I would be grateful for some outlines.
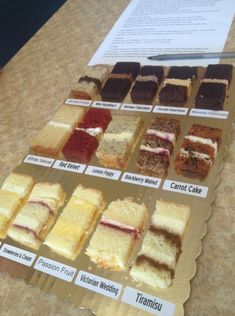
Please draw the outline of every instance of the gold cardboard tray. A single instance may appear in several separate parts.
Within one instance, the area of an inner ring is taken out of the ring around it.
[[[149,312],[155,315],[183,315],[183,305],[190,295],[190,281],[196,273],[196,258],[200,255],[202,248],[202,239],[206,233],[207,227],[206,222],[211,214],[211,204],[215,197],[216,189],[223,166],[223,159],[225,155],[229,139],[230,131],[234,114],[233,105],[235,98],[234,92],[229,89],[229,95],[225,103],[225,111],[229,111],[227,119],[223,119],[204,117],[196,117],[188,115],[168,115],[179,120],[181,125],[181,133],[170,160],[167,178],[161,180],[159,188],[150,187],[122,182],[121,178],[125,172],[138,173],[135,163],[139,145],[145,130],[154,115],[166,116],[167,114],[149,112],[125,111],[125,115],[140,115],[144,121],[144,125],[141,136],[125,170],[122,170],[119,180],[114,180],[62,170],[22,162],[14,171],[34,176],[37,182],[44,181],[61,183],[67,193],[67,201],[78,184],[98,189],[102,191],[107,204],[118,198],[122,199],[129,196],[133,197],[135,201],[145,203],[150,214],[155,210],[155,201],[159,199],[181,203],[190,205],[191,211],[191,216],[183,239],[182,252],[177,265],[173,285],[168,289],[163,290],[153,289],[146,285],[137,283],[132,280],[128,272],[114,272],[98,268],[89,259],[84,253],[91,237],[91,233],[85,244],[82,251],[75,261],[68,260],[54,253],[47,247],[43,245],[36,252],[13,241],[8,237],[2,241],[2,249],[5,244],[14,246],[36,254],[36,258],[31,266],[22,265],[9,261],[18,271],[17,276],[25,280],[27,284],[38,286],[42,289],[55,294],[62,299],[69,299],[78,306],[90,309],[97,315],[149,315]],[[198,123],[223,129],[222,140],[216,160],[210,171],[208,176],[203,182],[177,175],[174,169],[174,160],[184,137],[193,123]],[[95,285],[92,291],[75,284],[79,270],[123,285],[118,300],[95,292]],[[67,281],[57,277],[48,274],[49,270],[45,273],[34,268],[40,256],[72,268],[73,275],[67,275]],[[137,302],[137,308],[131,305],[138,297],[130,299],[128,304],[123,301],[123,294],[129,287],[135,289],[137,293],[143,293],[149,295],[161,305],[161,299],[163,305],[159,311],[155,308],[147,308],[150,312],[145,311],[147,305]],[[195,189],[202,187],[207,188],[207,193],[205,197],[196,194],[190,195],[182,192],[163,190],[165,180],[180,181]],[[193,107],[193,96],[198,87],[199,81],[205,69],[200,68],[199,77],[194,87],[192,95],[187,104],[189,108]],[[97,159],[93,157],[89,165],[101,167]],[[116,113],[120,112],[124,114],[124,110],[112,110]],[[131,103],[129,96],[123,102]],[[234,77],[230,85],[234,84]],[[174,311],[170,310],[173,304]]]

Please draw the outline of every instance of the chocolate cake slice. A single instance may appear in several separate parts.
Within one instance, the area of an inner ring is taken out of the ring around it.
[[[202,82],[200,86],[197,94],[195,100],[195,108],[205,109],[216,110],[223,110],[223,105],[225,100],[226,94],[226,85],[222,83],[212,82]]]
[[[159,99],[161,104],[165,105],[174,106],[183,106],[185,103],[187,99],[187,87],[185,86],[170,84],[166,84],[161,90],[159,94]]]
[[[152,121],[146,132],[137,157],[137,164],[138,170],[142,173],[150,176],[154,176],[162,178],[166,176],[169,165],[170,156],[173,150],[176,141],[180,132],[180,125],[178,120],[164,117],[160,117],[156,116]]]
[[[152,104],[154,97],[161,82],[164,74],[162,66],[143,66],[140,70],[139,74],[131,91],[131,98],[133,102],[138,104],[142,103],[147,104]]]
[[[140,68],[140,63],[134,62],[117,62],[114,67],[109,77],[101,91],[101,96],[102,100],[106,101],[115,102],[122,102],[126,96],[129,90],[134,79],[135,79]]]
[[[233,66],[229,64],[210,64],[209,66],[208,64],[203,80],[201,81],[206,82],[212,82],[223,83],[228,87],[230,84],[232,77]]]

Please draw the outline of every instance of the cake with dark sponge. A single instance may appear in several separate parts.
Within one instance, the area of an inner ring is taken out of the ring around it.
[[[159,99],[161,104],[172,106],[180,106],[184,105],[187,99],[187,87],[185,86],[170,84],[166,84],[161,90],[159,94]]]
[[[229,64],[211,64],[209,65],[208,65],[202,81],[205,82],[212,82],[223,83],[228,87],[230,84],[232,77],[233,66]]]
[[[200,85],[198,92],[195,99],[195,108],[205,109],[216,110],[223,110],[223,105],[225,100],[226,94],[226,85],[222,83],[210,82],[202,82]]]

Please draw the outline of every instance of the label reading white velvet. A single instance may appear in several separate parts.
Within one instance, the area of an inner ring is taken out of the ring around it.
[[[148,187],[159,188],[161,181],[161,179],[153,177],[145,176],[133,173],[131,173],[125,172],[122,177],[121,180],[123,182],[130,183],[134,184]]]
[[[88,166],[85,172],[85,174],[86,174],[98,177],[110,179],[114,180],[118,180],[120,176],[121,172],[117,170],[110,169],[93,166]]]
[[[122,103],[121,110],[135,111],[142,112],[151,112],[153,107],[152,105],[136,104],[128,104],[124,103],[123,105]]]
[[[126,287],[122,296],[121,300],[126,303],[148,312],[154,315],[163,316],[172,316],[174,315],[175,305],[172,303],[151,295],[135,289],[130,287]]]
[[[199,185],[181,182],[176,181],[172,180],[165,180],[163,186],[163,190],[171,191],[174,192],[181,193],[189,195],[196,196],[202,198],[206,198],[208,191],[208,187]]]
[[[68,282],[72,282],[73,279],[77,270],[76,268],[72,267],[56,261],[40,256],[37,260],[34,266],[34,269],[45,273],[53,276],[60,279],[64,280]]]
[[[87,107],[91,105],[92,101],[90,100],[76,99],[70,98],[66,100],[65,103],[65,104],[72,105]]]
[[[0,250],[0,256],[4,257],[13,261],[17,262],[26,266],[31,266],[33,263],[36,257],[36,254],[17,247],[12,246],[8,244],[3,244]]]
[[[83,173],[86,167],[86,165],[77,163],[64,161],[60,160],[56,160],[53,166],[53,168],[67,171],[77,173]]]
[[[50,158],[41,156],[31,155],[27,155],[25,159],[24,158],[24,163],[35,164],[33,165],[38,165],[46,167],[51,167],[55,160],[55,159]]]
[[[92,107],[101,108],[111,109],[116,110],[120,108],[121,104],[121,103],[110,102],[100,101],[95,101],[94,103],[93,101]]]
[[[161,106],[155,106],[153,112],[156,113],[172,114],[177,115],[187,115],[188,111],[188,108],[181,107],[177,107]]]
[[[227,111],[216,111],[201,109],[191,109],[189,116],[200,117],[216,118],[219,119],[226,119],[228,118],[229,112]]]
[[[113,299],[118,300],[119,297],[122,289],[122,285],[120,283],[114,282],[110,280],[90,273],[83,271],[79,271],[75,281],[75,284],[82,287],[109,297]]]

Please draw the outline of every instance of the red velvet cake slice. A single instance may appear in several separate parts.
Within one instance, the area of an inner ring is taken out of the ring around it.
[[[94,128],[92,129],[98,128],[96,129],[100,128],[100,131],[103,132],[105,131],[109,123],[112,119],[111,113],[110,110],[106,109],[90,108],[85,114],[82,121],[77,125],[77,128],[86,129],[90,128],[88,129]]]

